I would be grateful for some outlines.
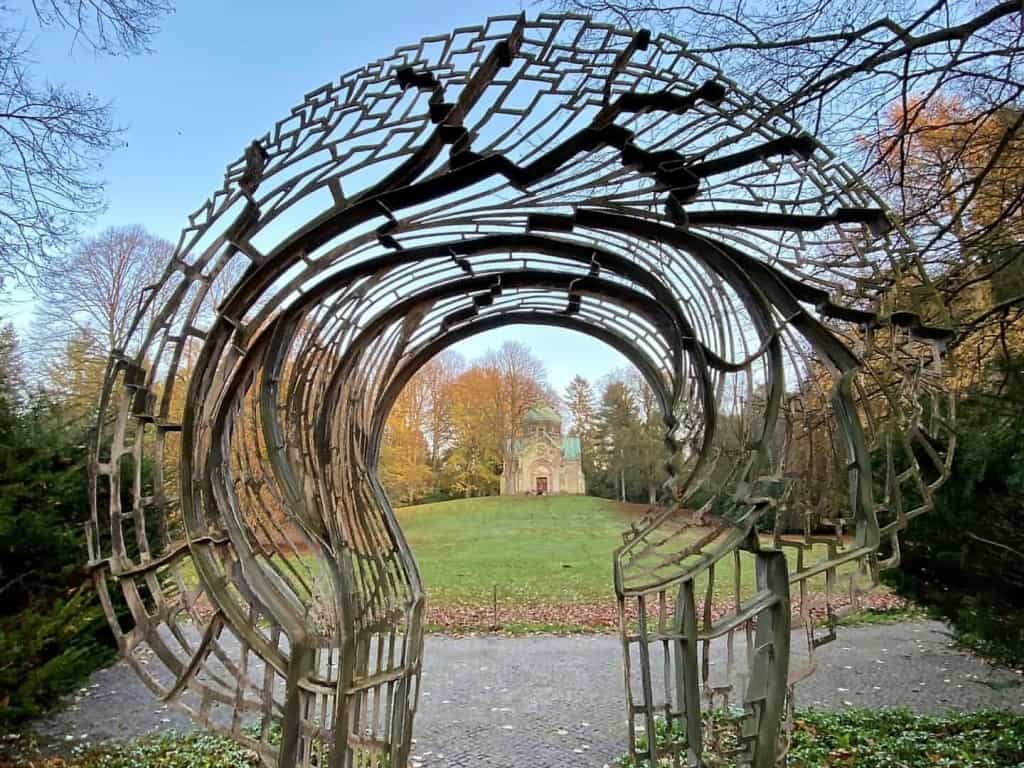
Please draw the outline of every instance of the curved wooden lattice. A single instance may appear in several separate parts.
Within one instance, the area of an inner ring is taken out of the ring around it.
[[[952,459],[952,410],[943,386],[943,334],[920,322],[929,285],[911,250],[862,181],[808,134],[666,36],[624,32],[576,17],[502,17],[404,48],[316,90],[228,168],[223,188],[191,216],[161,282],[147,293],[126,346],[112,355],[95,452],[90,551],[98,585],[123,653],[157,694],[254,747],[268,765],[404,766],[408,758],[422,656],[424,590],[414,560],[376,473],[386,414],[405,382],[433,354],[464,337],[511,323],[549,324],[590,334],[623,352],[647,378],[663,409],[668,480],[652,515],[626,533],[615,560],[632,749],[654,759],[654,718],[663,716],[687,735],[690,766],[716,731],[700,711],[726,707],[741,762],[768,767],[781,755],[789,686],[813,667],[813,649],[833,634],[834,623],[815,634],[811,595],[856,593],[899,557],[898,532],[927,508]],[[791,601],[806,627],[809,652],[790,664]],[[723,602],[715,566],[728,558],[736,575]],[[727,669],[707,663],[712,642],[727,646]]]

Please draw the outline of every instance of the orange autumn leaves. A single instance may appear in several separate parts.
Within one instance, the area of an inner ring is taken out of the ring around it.
[[[524,414],[540,402],[555,402],[547,384],[545,367],[525,346],[517,342],[507,342],[468,366],[458,354],[448,351],[430,360],[406,385],[389,415],[380,455],[380,476],[394,503],[403,504],[430,497],[468,497],[497,493],[503,459],[508,446],[520,435]]]

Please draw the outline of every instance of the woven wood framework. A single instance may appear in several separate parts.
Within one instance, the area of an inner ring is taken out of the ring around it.
[[[96,580],[123,653],[156,694],[253,747],[268,766],[406,766],[422,662],[424,591],[418,570],[376,473],[382,433],[390,406],[414,371],[442,348],[473,334],[512,323],[548,324],[590,334],[624,353],[646,377],[663,409],[668,479],[658,508],[627,532],[614,558],[614,584],[620,607],[630,750],[653,759],[655,719],[665,718],[687,736],[688,750],[675,764],[693,765],[722,722],[701,715],[725,706],[744,763],[767,768],[783,755],[791,686],[814,667],[814,649],[835,635],[831,597],[867,589],[899,556],[898,533],[927,509],[951,462],[953,407],[945,386],[944,333],[921,322],[929,287],[909,244],[859,177],[795,124],[666,36],[626,32],[572,16],[507,17],[419,41],[315,90],[228,168],[223,186],[191,216],[162,279],[145,297],[126,346],[112,355],[94,451],[90,553]],[[729,559],[734,574],[728,605],[715,604],[717,564]],[[808,650],[790,661],[791,615],[803,617]],[[811,593],[828,595],[826,628],[813,629]],[[712,642],[728,646],[727,669],[707,663]]]

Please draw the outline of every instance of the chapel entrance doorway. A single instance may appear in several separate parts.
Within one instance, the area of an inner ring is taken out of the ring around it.
[[[544,476],[536,477],[536,491],[537,495],[546,495],[548,491],[548,478]]]

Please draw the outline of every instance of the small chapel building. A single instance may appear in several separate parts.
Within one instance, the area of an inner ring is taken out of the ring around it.
[[[500,488],[501,495],[585,494],[586,488],[581,459],[581,445],[578,436],[562,436],[561,417],[550,406],[542,405],[529,410],[524,420],[522,437],[515,440],[503,467]]]

